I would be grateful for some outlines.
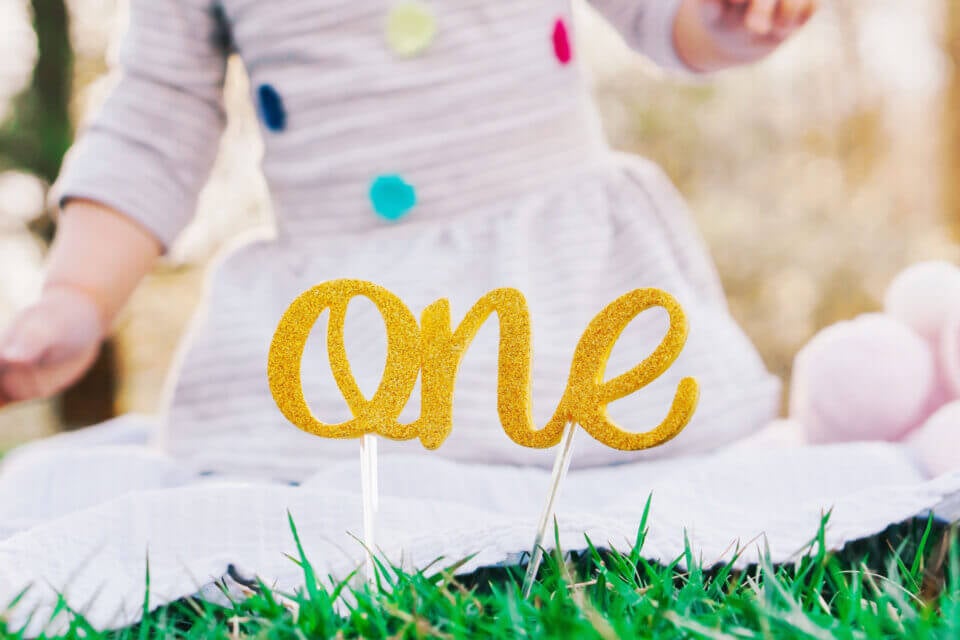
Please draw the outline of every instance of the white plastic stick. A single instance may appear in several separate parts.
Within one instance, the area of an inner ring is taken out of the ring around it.
[[[376,436],[372,434],[366,434],[361,437],[360,444],[361,478],[363,502],[363,515],[364,545],[367,553],[365,563],[365,579],[371,583],[375,582],[375,568],[374,555],[376,551],[375,532],[379,502],[378,493],[378,461]]]
[[[573,439],[577,424],[569,423],[565,427],[554,464],[552,473],[550,489],[539,523],[530,559],[524,581],[522,593],[524,599],[528,598],[530,594],[543,557],[543,542],[549,527],[554,518],[556,501],[559,496],[560,488],[567,474],[572,456]]]

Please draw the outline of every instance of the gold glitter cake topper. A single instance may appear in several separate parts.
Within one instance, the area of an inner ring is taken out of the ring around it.
[[[500,327],[498,363],[498,412],[504,432],[517,444],[533,448],[549,448],[559,443],[568,424],[579,425],[598,441],[612,448],[629,451],[655,447],[673,438],[688,424],[696,407],[699,390],[694,378],[681,379],[669,413],[660,425],[645,433],[626,432],[610,419],[606,405],[640,390],[665,372],[679,356],[689,331],[684,311],[673,297],[659,289],[638,289],[625,294],[606,307],[590,322],[575,350],[566,389],[552,419],[540,430],[534,425],[531,408],[532,374],[531,323],[526,300],[517,289],[503,288],[488,292],[471,308],[457,328],[452,328],[449,302],[442,298],[424,309],[420,324],[404,302],[383,287],[361,280],[342,279],[325,282],[301,294],[285,312],[274,335],[268,359],[268,378],[272,394],[283,415],[300,429],[325,438],[353,438],[375,434],[399,441],[419,438],[427,449],[437,449],[451,432],[454,385],[461,359],[482,325],[496,312]],[[344,343],[344,327],[347,307],[352,297],[365,296],[379,309],[385,323],[387,340],[386,365],[378,388],[369,400],[363,395],[351,371]],[[330,310],[326,343],[333,376],[354,418],[338,424],[325,424],[313,415],[303,394],[300,369],[307,339],[321,313]],[[651,307],[662,307],[669,313],[670,327],[658,347],[636,367],[610,380],[603,380],[608,357],[622,332],[635,317]],[[413,390],[419,373],[421,377],[421,417],[403,425],[398,419]]]

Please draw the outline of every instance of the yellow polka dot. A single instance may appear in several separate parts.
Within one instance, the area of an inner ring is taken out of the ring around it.
[[[432,42],[436,34],[437,27],[435,16],[428,6],[420,2],[412,1],[404,1],[396,4],[392,9],[388,17],[386,31],[386,40],[391,49],[400,56],[414,56],[425,50]]]

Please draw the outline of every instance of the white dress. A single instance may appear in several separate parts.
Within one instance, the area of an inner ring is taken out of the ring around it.
[[[345,574],[363,555],[349,532],[359,533],[358,442],[317,439],[286,424],[268,392],[265,368],[270,340],[283,311],[297,294],[322,281],[341,277],[372,280],[396,293],[416,314],[437,298],[450,298],[455,322],[487,290],[512,285],[529,299],[534,335],[534,415],[544,425],[562,394],[576,340],[594,314],[618,296],[637,287],[661,287],[681,301],[691,324],[686,349],[670,371],[641,392],[611,405],[611,414],[628,429],[645,431],[663,420],[681,376],[698,377],[702,400],[690,426],[665,447],[632,455],[613,451],[580,434],[559,514],[563,544],[571,550],[583,546],[584,537],[618,546],[633,538],[645,498],[654,492],[649,556],[668,560],[682,551],[684,527],[705,559],[721,557],[732,541],[768,532],[774,560],[786,560],[814,533],[822,509],[836,509],[828,540],[835,546],[935,506],[949,513],[960,477],[925,480],[898,448],[884,444],[813,449],[721,448],[763,428],[776,414],[781,388],[729,314],[716,274],[678,195],[655,165],[608,150],[577,68],[566,0],[442,0],[411,6],[384,0],[182,0],[171,7],[134,0],[120,83],[72,152],[57,188],[61,196],[99,199],[134,219],[168,245],[187,221],[212,160],[223,119],[220,97],[227,51],[236,51],[244,61],[264,124],[264,167],[277,213],[277,235],[228,252],[212,272],[206,304],[181,352],[167,411],[159,422],[129,415],[102,427],[32,445],[9,457],[0,476],[0,599],[36,583],[14,616],[53,606],[58,588],[98,626],[128,625],[141,611],[145,553],[149,548],[153,606],[199,591],[232,564],[292,588],[297,582],[285,512],[292,512],[319,573]],[[496,410],[496,323],[488,324],[470,347],[457,378],[453,433],[438,451],[426,452],[416,441],[382,443],[379,539],[387,557],[416,565],[443,555],[453,561],[477,552],[467,568],[513,560],[530,546],[554,452],[519,448],[500,430]],[[665,66],[680,68],[670,40],[677,1],[595,0],[630,42]],[[373,391],[383,367],[383,323],[369,304],[356,300],[347,318],[347,350],[361,389]],[[316,416],[331,423],[348,417],[326,363],[324,320],[319,321],[302,365],[305,393]],[[665,314],[650,310],[629,325],[607,366],[612,376],[633,366],[653,350],[665,331]],[[435,21],[436,33],[415,56],[399,56],[383,33],[394,11],[421,26]],[[418,415],[416,391],[403,418]]]

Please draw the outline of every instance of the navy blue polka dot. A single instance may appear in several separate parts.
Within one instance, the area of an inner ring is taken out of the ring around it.
[[[269,130],[276,132],[284,130],[286,123],[286,113],[279,93],[270,84],[264,84],[259,86],[257,91],[259,116]]]

